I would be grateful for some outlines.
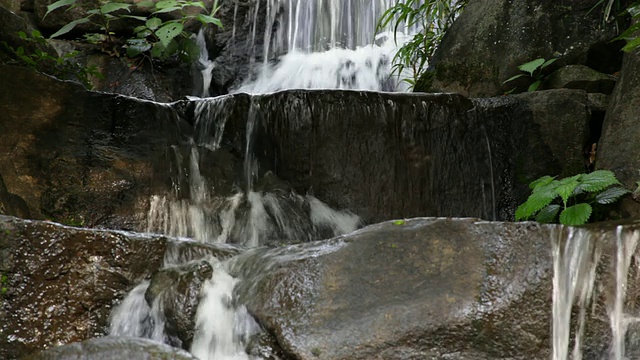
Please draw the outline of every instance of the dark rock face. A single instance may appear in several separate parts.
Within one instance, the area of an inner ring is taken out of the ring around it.
[[[611,98],[604,121],[601,139],[599,143],[597,158],[597,168],[612,170],[625,187],[632,190],[636,189],[636,182],[640,180],[639,168],[640,170],[640,149],[637,119],[638,119],[638,107],[640,103],[640,57],[633,53],[626,53],[620,77]],[[637,202],[628,198],[621,203],[622,216],[635,216],[640,215],[640,207]]]
[[[25,357],[24,360],[46,360],[50,359],[65,360],[107,360],[118,359],[141,360],[195,360],[197,359],[185,351],[174,348],[167,345],[140,338],[110,337],[103,337],[85,341],[81,343],[75,343],[50,349]]]
[[[278,249],[255,249],[240,255],[232,267],[233,275],[252,280],[241,282],[238,287],[239,298],[278,341],[288,354],[299,359],[549,359],[551,346],[551,295],[553,271],[550,242],[558,241],[563,248],[568,234],[578,230],[533,223],[503,223],[481,222],[471,219],[436,219],[420,218],[399,224],[391,222],[374,225],[337,239]],[[583,346],[585,359],[601,359],[606,350],[610,331],[605,309],[611,305],[614,274],[616,228],[612,226],[593,226],[578,236],[591,234],[593,238],[578,237],[580,247],[599,246],[603,255],[598,271],[593,312],[588,311],[588,328]],[[637,230],[637,223],[629,227],[629,233]],[[630,281],[632,287],[637,288],[637,283]],[[631,299],[636,290],[629,290]]]
[[[558,89],[562,88],[573,89],[581,89],[591,93],[611,94],[614,88],[617,79],[614,76],[601,73],[583,65],[569,65],[559,69],[548,77],[543,86],[547,89]]]
[[[238,94],[217,100],[221,113],[230,114],[224,129],[223,147],[232,153],[241,153],[245,147],[245,125],[249,116],[256,116],[255,149],[261,174],[271,171],[302,194],[310,192],[333,207],[350,210],[362,217],[366,224],[387,219],[425,215],[442,216],[475,216],[490,219],[511,219],[516,205],[527,198],[529,182],[546,174],[570,175],[584,171],[582,151],[587,142],[590,112],[585,91],[559,90],[515,97],[470,100],[458,95],[393,94],[340,91],[290,91],[254,97]],[[568,138],[559,135],[568,132],[576,135]]]
[[[166,174],[165,153],[169,145],[179,144],[182,136],[189,134],[189,127],[167,106],[120,96],[89,92],[76,84],[58,81],[23,68],[3,67],[0,72],[0,83],[13,85],[0,88],[0,131],[3,135],[0,141],[0,173],[9,192],[21,197],[27,204],[33,218],[49,218],[65,223],[128,229],[139,228],[138,223],[147,206],[149,190],[157,186],[165,188],[162,176]]]
[[[601,64],[602,52],[618,54],[607,42],[616,36],[616,23],[602,24],[602,14],[598,11],[589,11],[595,4],[590,1],[578,0],[558,2],[543,2],[524,0],[497,0],[493,1],[471,1],[446,34],[430,65],[436,72],[430,90],[458,92],[471,97],[495,96],[512,89],[516,85],[524,91],[528,85],[525,81],[503,85],[503,81],[519,73],[517,66],[541,57],[547,59],[559,57],[552,69],[567,64],[586,64],[597,70],[614,71]],[[608,64],[619,64],[619,60],[609,59]]]

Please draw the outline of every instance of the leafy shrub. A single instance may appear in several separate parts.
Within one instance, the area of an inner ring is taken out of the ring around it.
[[[634,21],[634,23],[620,35],[614,40],[624,40],[628,43],[621,49],[626,52],[630,52],[636,49],[640,46],[640,38],[637,34],[638,30],[640,30],[640,0],[630,5],[626,10],[631,16]]]
[[[527,76],[531,78],[534,82],[529,86],[528,91],[531,92],[536,91],[542,83],[546,80],[546,76],[544,75],[543,70],[557,60],[557,58],[546,60],[543,58],[539,58],[537,59],[518,66],[518,69],[527,74],[519,74],[512,77],[504,81],[503,84],[513,81],[519,78]]]
[[[120,20],[131,19],[135,21],[139,21],[141,25],[135,27],[132,31],[134,36],[125,40],[123,46],[126,50],[127,57],[135,57],[145,53],[154,58],[165,58],[176,54],[185,61],[195,60],[199,53],[199,49],[185,30],[185,23],[190,20],[197,20],[204,26],[211,24],[222,27],[221,21],[213,16],[220,9],[216,0],[209,14],[191,14],[187,12],[188,8],[196,7],[206,10],[204,3],[200,1],[176,0],[163,0],[156,3],[146,0],[134,5],[115,1],[102,1],[99,8],[87,10],[85,17],[72,21],[50,36],[54,38],[69,33],[78,25],[86,23],[98,24],[105,34],[85,34],[85,39],[95,43],[114,42],[111,24],[114,20]],[[73,8],[79,6],[78,0],[59,0],[48,6],[46,16],[53,11],[64,7]],[[177,11],[182,15],[177,19],[164,20],[161,15]],[[131,12],[136,8],[140,10],[152,10],[151,15],[147,16],[132,15]]]
[[[398,31],[403,23],[407,29],[418,28],[423,29],[400,47],[393,59],[393,71],[402,77],[405,69],[411,70],[411,78],[402,79],[413,88],[421,76],[448,28],[466,4],[467,0],[398,0],[395,5],[384,12],[378,22],[376,32],[379,33],[392,26],[396,43]]]
[[[67,53],[60,57],[52,55],[35,47],[33,51],[29,51],[23,46],[19,46],[14,48],[3,42],[4,46],[14,55],[15,60],[18,64],[26,66],[36,70],[48,73],[59,78],[68,79],[76,79],[88,88],[92,87],[90,77],[104,78],[95,65],[85,66],[80,65],[77,61],[78,51]],[[33,30],[30,35],[21,31],[16,34],[25,42],[43,45],[46,44],[46,40],[38,30]]]
[[[615,186],[620,184],[613,173],[607,170],[598,170],[588,174],[579,174],[575,176],[558,180],[550,176],[544,176],[532,182],[529,186],[533,191],[527,200],[516,209],[516,221],[529,219],[535,215],[535,220],[542,223],[548,223],[557,222],[559,213],[559,222],[566,225],[583,225],[590,219],[594,207],[608,205],[613,203],[630,191],[620,186]]]

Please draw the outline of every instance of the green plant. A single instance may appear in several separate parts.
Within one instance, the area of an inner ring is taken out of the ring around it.
[[[638,20],[640,17],[640,0],[630,5],[625,11],[629,13],[633,19],[634,23],[621,34],[613,40],[622,40],[626,41],[626,45],[621,49],[626,52],[630,52],[636,49],[640,46],[640,38],[637,34],[638,30],[640,30],[640,21]]]
[[[20,30],[17,34],[22,40],[35,46],[29,47],[19,46],[16,48],[11,47],[4,41],[3,44],[14,56],[16,62],[39,71],[46,72],[57,77],[65,79],[76,79],[88,88],[92,88],[91,81],[91,77],[104,78],[95,65],[85,66],[80,65],[77,61],[79,51],[74,51],[67,53],[62,56],[54,56],[45,51],[39,49],[37,45],[42,45],[46,44],[46,40],[38,30],[33,30],[30,35]]]
[[[394,42],[398,43],[397,34],[402,24],[408,29],[422,29],[401,45],[393,59],[393,72],[403,77],[406,69],[411,70],[411,75],[403,80],[413,88],[425,69],[428,62],[431,58],[445,33],[454,20],[464,7],[467,1],[445,0],[398,0],[396,4],[383,13],[377,24],[376,34],[391,28],[394,34]]]
[[[557,58],[546,60],[543,58],[539,58],[537,59],[518,66],[518,69],[525,73],[516,75],[504,81],[503,84],[513,81],[519,78],[528,76],[534,81],[529,87],[527,91],[531,92],[536,91],[539,87],[546,79],[543,69],[555,62]]]
[[[588,174],[580,174],[559,180],[549,176],[542,177],[532,182],[529,186],[533,191],[526,201],[516,209],[516,221],[529,219],[535,215],[535,220],[542,223],[559,222],[566,225],[583,225],[590,219],[594,207],[612,204],[630,191],[620,186],[620,183],[612,172],[607,170],[598,170]]]
[[[110,44],[119,42],[126,51],[127,56],[134,57],[147,53],[154,58],[166,58],[173,55],[177,55],[186,62],[196,60],[200,50],[185,29],[186,21],[197,20],[203,25],[213,24],[222,28],[221,21],[213,16],[220,9],[216,0],[209,14],[189,13],[187,9],[195,7],[206,10],[204,3],[200,1],[177,0],[143,1],[134,5],[115,1],[109,1],[103,0],[99,8],[86,10],[87,16],[72,21],[53,34],[51,39],[68,33],[78,25],[86,23],[92,23],[100,26],[103,34],[85,34],[85,40],[94,43]],[[140,22],[141,25],[137,26],[132,29],[133,36],[122,41],[114,36],[112,21],[127,19]],[[48,6],[45,16],[58,9],[65,7],[69,9],[80,6],[78,0],[59,0]],[[179,12],[181,16],[176,19],[167,19],[162,16],[172,12]],[[151,12],[149,16],[132,15],[132,11],[136,13]]]

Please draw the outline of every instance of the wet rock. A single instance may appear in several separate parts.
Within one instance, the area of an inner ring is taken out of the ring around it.
[[[624,186],[633,191],[637,188],[636,182],[640,180],[639,168],[640,170],[640,155],[639,130],[637,122],[638,114],[638,105],[640,101],[640,57],[634,53],[625,53],[623,67],[617,84],[611,98],[602,129],[602,135],[599,142],[596,166],[601,169],[608,169],[613,171]],[[630,198],[625,198],[620,205],[620,216],[623,217],[640,215],[640,205]]]
[[[29,218],[30,216],[29,210],[27,205],[22,198],[14,194],[8,192],[5,185],[1,175],[0,176],[0,215],[8,215],[15,216],[23,218]]]
[[[547,78],[543,85],[545,89],[558,89],[562,88],[571,89],[579,89],[587,91],[589,93],[594,93],[611,94],[614,88],[616,80],[614,76],[601,73],[583,65],[568,65],[557,70]]]
[[[618,26],[615,21],[603,23],[601,11],[589,11],[594,5],[592,1],[577,0],[558,2],[543,2],[524,0],[502,0],[498,1],[470,1],[464,11],[448,31],[430,64],[435,75],[427,89],[415,89],[420,91],[429,90],[455,92],[474,97],[494,96],[510,90],[515,86],[521,91],[525,91],[530,83],[525,79],[504,85],[503,81],[519,73],[518,66],[538,58],[560,58],[547,70],[553,70],[567,64],[584,64],[601,71],[611,73],[619,69],[621,56],[618,50],[621,45],[607,43],[617,35]],[[603,57],[603,52],[613,56]]]
[[[166,152],[169,146],[179,144],[189,133],[189,126],[175,114],[174,110],[164,105],[116,95],[91,92],[74,83],[58,81],[25,68],[9,67],[0,68],[0,83],[13,85],[0,88],[0,131],[3,135],[0,141],[0,171],[8,191],[22,198],[27,204],[33,218],[47,218],[74,225],[93,226],[127,229],[142,228],[140,215],[145,213],[148,205],[149,190],[157,187],[166,188],[164,175],[167,171]]]
[[[336,209],[349,209],[362,218],[365,223],[379,222],[385,219],[426,215],[441,216],[472,216],[490,219],[512,220],[516,206],[525,200],[529,193],[528,182],[546,174],[571,175],[584,171],[583,149],[587,141],[590,115],[585,91],[557,90],[519,96],[471,100],[456,94],[396,94],[340,91],[289,91],[251,97],[243,93],[216,99],[215,105],[220,113],[228,114],[221,146],[230,153],[244,154],[247,118],[256,116],[255,150],[260,179],[272,172],[281,181],[290,184],[298,194],[310,193]],[[558,134],[574,134],[569,138]]]
[[[105,360],[118,359],[141,360],[193,360],[197,359],[187,352],[177,349],[164,344],[145,339],[137,338],[113,337],[103,337],[53,348],[25,357],[24,360],[46,360],[50,359],[65,360]]]
[[[29,221],[0,215],[0,290],[0,294],[0,359],[15,359],[38,350],[107,334],[110,313],[114,304],[143,279],[148,278],[162,267],[178,261],[219,256],[222,260],[236,254],[239,250],[226,247],[218,247],[190,242],[178,242],[159,236],[92,230],[69,227],[49,222]]]
[[[552,318],[551,294],[553,271],[550,242],[559,241],[561,249],[569,234],[573,234],[588,254],[590,246],[598,246],[603,255],[598,271],[593,307],[589,306],[584,358],[595,359],[602,348],[607,346],[610,331],[606,308],[611,305],[615,255],[616,224],[593,226],[581,233],[554,225],[541,225],[534,223],[500,223],[463,219],[422,218],[373,225],[339,238],[308,244],[277,249],[255,249],[240,255],[232,266],[232,275],[251,280],[240,282],[237,288],[239,299],[268,331],[275,336],[288,355],[300,359],[549,359]],[[637,221],[622,232],[631,234],[639,228]],[[633,299],[636,290],[629,290],[629,299]]]
[[[171,345],[182,348],[186,350],[190,349],[196,327],[196,313],[200,299],[200,294],[203,283],[213,275],[213,268],[206,260],[177,267],[164,269],[152,276],[149,286],[145,294],[145,298],[150,307],[154,302],[159,301],[163,304],[162,308],[165,319],[165,330]]]

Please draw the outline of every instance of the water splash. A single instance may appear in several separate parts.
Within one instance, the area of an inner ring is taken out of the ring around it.
[[[388,91],[406,91],[408,87],[399,81],[399,77],[391,75],[391,62],[397,50],[409,37],[404,34],[414,34],[419,31],[418,24],[394,29],[389,28],[377,35],[376,30],[377,23],[383,12],[396,3],[391,0],[267,0],[264,15],[263,56],[261,65],[257,69],[257,75],[232,92],[264,93],[287,89],[350,89]],[[258,11],[260,7],[260,0],[256,4],[252,29],[252,48],[255,49]],[[397,30],[394,36],[392,30]]]
[[[553,360],[564,360],[568,359],[572,307],[577,304],[580,310],[578,319],[579,325],[574,339],[573,360],[581,359],[581,349],[585,320],[585,310],[591,300],[595,278],[596,268],[601,255],[601,250],[596,246],[596,242],[591,233],[584,229],[559,227],[553,230],[552,241],[552,249],[554,273],[553,282],[553,322],[552,326],[553,334]]]

